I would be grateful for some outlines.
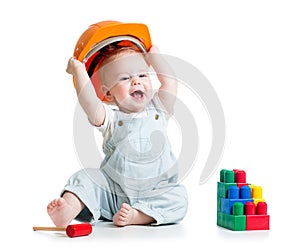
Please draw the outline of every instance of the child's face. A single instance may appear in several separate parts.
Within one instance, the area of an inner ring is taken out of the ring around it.
[[[100,79],[101,83],[104,87],[108,97],[112,97],[121,110],[128,113],[133,112],[139,112],[144,110],[144,109],[149,103],[152,97],[152,84],[148,74],[149,67],[145,61],[143,55],[135,52],[131,53],[122,52],[119,54],[109,62],[102,66],[99,72],[100,74]]]

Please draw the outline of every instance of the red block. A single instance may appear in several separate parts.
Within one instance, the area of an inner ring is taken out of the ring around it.
[[[269,230],[269,215],[246,215],[246,230]]]
[[[241,170],[234,169],[235,178],[235,182],[238,183],[246,183],[246,175],[245,171]]]
[[[246,183],[237,183],[235,184],[239,187],[237,188],[241,188],[243,186],[248,186],[250,184]]]

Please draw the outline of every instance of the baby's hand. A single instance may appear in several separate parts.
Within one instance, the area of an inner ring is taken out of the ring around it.
[[[159,52],[158,46],[154,45],[152,45],[149,51],[149,53],[156,54],[160,53]]]
[[[84,63],[83,63],[79,61],[74,57],[71,57],[68,62],[67,68],[66,71],[68,73],[74,75],[78,70],[83,69],[85,70],[85,66]]]
[[[146,61],[149,65],[152,65],[154,62],[154,58],[156,58],[159,53],[159,50],[157,46],[156,45],[152,45],[148,52],[144,55],[144,57]]]

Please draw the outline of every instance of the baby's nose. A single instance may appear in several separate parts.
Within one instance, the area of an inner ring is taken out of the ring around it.
[[[131,85],[133,86],[136,85],[140,85],[141,83],[139,77],[132,77]]]

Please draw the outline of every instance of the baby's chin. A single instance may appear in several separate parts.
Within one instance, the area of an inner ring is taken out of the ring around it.
[[[152,99],[148,99],[148,98],[142,101],[136,101],[132,99],[129,98],[128,100],[124,101],[123,102],[118,104],[119,109],[124,112],[127,113],[138,113],[144,111],[145,109],[148,105],[151,100]]]

